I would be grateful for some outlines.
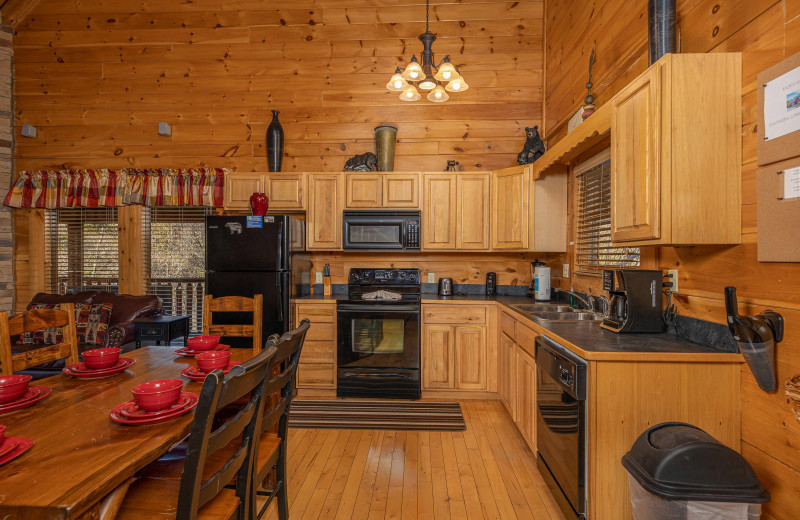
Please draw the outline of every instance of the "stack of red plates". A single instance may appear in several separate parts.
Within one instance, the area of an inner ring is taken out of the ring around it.
[[[182,348],[175,351],[176,354],[187,357],[193,357],[198,354],[202,352],[207,352],[217,350],[215,351],[225,350],[229,350],[231,346],[224,344],[219,344],[213,349],[202,351],[198,351],[190,349],[187,347]]]
[[[196,366],[190,366],[185,369],[181,371],[181,375],[189,379],[194,381],[198,381],[202,382],[208,374],[207,372],[203,372]],[[241,364],[241,362],[237,361],[231,361],[228,365],[222,372],[227,373],[235,366]]]
[[[0,466],[14,459],[32,447],[34,443],[32,440],[20,437],[11,437],[5,436],[0,441]]]
[[[0,405],[0,414],[4,414],[26,408],[34,404],[51,393],[51,388],[44,386],[29,386],[28,391],[22,396],[19,399]]]
[[[65,374],[79,378],[98,378],[111,376],[122,372],[134,364],[135,360],[131,358],[121,357],[116,364],[110,367],[99,369],[90,369],[82,362],[65,367],[62,371]]]
[[[111,419],[118,423],[130,425],[144,425],[155,424],[167,421],[187,413],[196,406],[199,398],[198,394],[190,392],[182,392],[178,403],[167,409],[155,412],[148,412],[141,409],[136,405],[134,400],[126,401],[111,410],[110,415]]]

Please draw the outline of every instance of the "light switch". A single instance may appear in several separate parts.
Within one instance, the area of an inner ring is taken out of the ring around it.
[[[562,267],[562,277],[565,278],[569,278],[570,269],[569,268],[569,264],[565,263]]]
[[[428,273],[427,278],[427,283],[436,283],[435,280],[435,273],[431,272],[432,273]]]
[[[323,273],[321,272],[316,272],[315,283],[316,283],[320,284],[323,283]]]

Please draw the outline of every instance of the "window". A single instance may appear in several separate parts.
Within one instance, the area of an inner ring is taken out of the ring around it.
[[[213,212],[212,208],[184,207],[153,207],[146,209],[143,224],[146,250],[144,266],[147,293],[159,296],[162,300],[165,312],[176,315],[190,315],[190,333],[200,335],[202,328],[202,310],[204,291],[205,247],[205,216]]]
[[[638,247],[627,247],[613,246],[611,242],[610,198],[610,163],[608,152],[604,152],[579,166],[575,170],[577,195],[576,204],[576,271],[582,274],[598,275],[604,268],[637,268],[640,264],[640,251]]]
[[[49,261],[46,267],[48,292],[64,294],[90,290],[110,291],[116,293],[118,289],[118,228],[116,208],[70,208],[66,209],[49,210],[45,211],[46,254]]]

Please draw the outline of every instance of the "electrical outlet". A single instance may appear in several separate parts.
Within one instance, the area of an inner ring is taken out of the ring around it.
[[[679,293],[678,276],[678,269],[672,269],[668,271],[668,275],[670,279],[669,281],[672,282],[671,292],[675,293]]]
[[[569,278],[569,272],[570,272],[569,268],[569,264],[565,263],[562,267],[562,277],[565,278]]]
[[[435,273],[431,272],[432,273],[428,273],[427,278],[427,283],[436,283],[435,280]]]
[[[315,283],[319,284],[323,283],[323,273],[321,272],[316,272]]]

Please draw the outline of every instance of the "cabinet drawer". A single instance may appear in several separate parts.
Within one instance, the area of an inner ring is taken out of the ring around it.
[[[297,316],[298,322],[304,319],[308,319],[312,323],[333,323],[335,315],[335,305],[323,304],[306,304],[306,305],[297,305]]]
[[[301,364],[311,363],[320,364],[331,364],[335,363],[335,343],[331,341],[307,341],[304,342],[302,350],[300,361]]]
[[[531,356],[535,358],[535,339],[537,335],[534,331],[523,324],[517,321],[516,326],[516,333],[515,342]]]
[[[516,338],[515,327],[516,321],[514,317],[504,312],[501,312],[499,321],[500,331],[506,334],[509,338],[514,339]]]
[[[160,326],[144,326],[138,330],[139,337],[143,339],[150,338],[156,338],[158,339],[166,336],[166,332],[164,328]]]
[[[434,304],[432,305],[426,305],[423,310],[424,322],[434,324],[486,324],[486,310],[484,306],[470,305],[442,305]]]
[[[297,375],[297,386],[300,388],[335,388],[335,374],[334,365],[330,364],[304,364],[298,364]]]
[[[335,341],[334,330],[333,324],[323,323],[312,323],[306,335],[305,342],[318,340],[325,341]]]

